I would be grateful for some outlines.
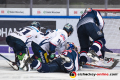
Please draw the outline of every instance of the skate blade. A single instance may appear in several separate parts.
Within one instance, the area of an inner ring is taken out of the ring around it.
[[[20,68],[16,65],[13,65],[13,62],[11,62],[7,61],[7,62],[14,70],[18,71],[19,69]]]

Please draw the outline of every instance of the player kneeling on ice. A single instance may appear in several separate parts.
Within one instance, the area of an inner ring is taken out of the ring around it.
[[[24,68],[26,71],[27,67],[25,64],[25,62],[29,57],[27,53],[28,53],[28,44],[31,44],[32,38],[38,34],[42,33],[38,30],[40,30],[40,23],[35,21],[31,23],[31,26],[29,26],[22,28],[19,30],[11,33],[7,36],[6,41],[9,46],[13,48],[15,55],[15,62],[13,65],[12,63],[9,63],[12,68],[14,69],[15,67],[14,64],[15,64],[18,62],[19,64],[20,62],[19,67],[22,68]],[[16,69],[20,69],[18,68],[16,68]]]
[[[82,63],[86,63],[87,61],[87,53],[91,53],[91,54],[99,56],[99,59],[103,57],[102,56],[97,54],[105,44],[106,42],[105,38],[104,40],[104,35],[102,31],[103,30],[104,22],[101,16],[99,11],[97,11],[90,9],[91,10],[84,12],[86,13],[83,13],[77,24],[77,32],[78,36],[81,49],[80,54],[80,58],[82,61]],[[90,51],[89,49],[90,41],[89,42],[89,37],[91,37],[94,41],[93,45],[90,47]]]
[[[34,59],[33,61],[30,65],[31,68],[34,69],[35,69],[39,72],[46,72],[44,73],[51,72],[66,72],[67,73],[71,71],[75,71],[79,70],[80,57],[78,52],[76,51],[77,49],[73,44],[69,43],[67,43],[68,45],[68,49],[63,51],[61,54],[59,54],[58,58],[54,59],[52,62],[48,63],[44,63],[39,61],[40,60]]]

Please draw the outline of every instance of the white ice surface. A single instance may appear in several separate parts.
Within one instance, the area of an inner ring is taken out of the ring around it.
[[[81,68],[83,69],[76,72],[77,74],[80,73],[108,73],[108,74],[112,73],[116,73],[119,75],[115,76],[78,76],[78,74],[75,78],[71,78],[69,75],[69,73],[62,73],[58,72],[54,73],[39,73],[36,71],[28,71],[30,72],[20,70],[18,71],[13,70],[7,63],[6,60],[1,57],[0,58],[0,80],[94,80],[92,79],[97,80],[120,80],[120,64],[118,64],[115,68],[111,70],[96,68]],[[14,57],[13,53],[9,54],[8,53],[4,53],[4,57],[5,56],[10,59],[14,61]],[[107,52],[106,56],[109,57],[116,58],[120,59],[120,56],[115,56],[117,55],[112,53],[108,54]],[[3,54],[2,52],[1,54]]]

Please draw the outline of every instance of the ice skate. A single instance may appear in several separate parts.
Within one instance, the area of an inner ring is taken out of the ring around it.
[[[99,59],[97,55],[94,50],[90,50],[87,54],[88,57],[92,59],[92,63],[94,61],[99,61]]]
[[[18,67],[23,68],[26,66],[26,63],[29,57],[26,53],[24,56],[23,54],[23,59],[19,60],[20,64],[20,66]]]
[[[7,62],[14,70],[18,71],[19,69],[18,65],[16,64],[18,63],[8,61]]]

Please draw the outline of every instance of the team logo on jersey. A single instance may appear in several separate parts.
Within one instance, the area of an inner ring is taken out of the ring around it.
[[[98,35],[102,35],[102,32],[100,31],[97,32]]]
[[[29,35],[25,37],[27,37],[28,38],[32,36],[30,35]]]
[[[71,78],[75,78],[76,76],[76,72],[74,71],[70,72],[69,74]]]
[[[65,41],[65,36],[66,35],[62,34],[59,36],[63,38],[63,41]]]

